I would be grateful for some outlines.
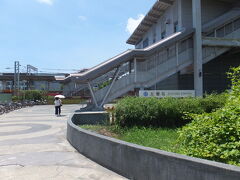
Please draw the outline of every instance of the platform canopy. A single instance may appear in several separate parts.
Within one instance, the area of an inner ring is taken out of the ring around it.
[[[153,24],[156,24],[159,18],[163,15],[167,8],[171,6],[172,5],[174,0],[158,0],[153,6],[141,22],[130,37],[127,41],[128,44],[136,45],[141,39],[146,32],[151,28]]]

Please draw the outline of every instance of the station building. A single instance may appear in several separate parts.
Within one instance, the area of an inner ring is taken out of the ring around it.
[[[239,66],[240,62],[240,7],[239,0],[157,0],[136,29],[126,42],[135,46],[135,49],[128,50],[82,73],[72,74],[66,78],[65,83],[68,90],[79,92],[87,89],[91,93],[92,101],[96,107],[101,107],[106,103],[110,102],[115,99],[129,93],[136,93],[140,90],[195,90],[195,96],[203,96],[204,93],[221,92],[230,88],[230,83],[226,74],[230,67]]]
[[[35,74],[21,73],[19,79],[19,90],[41,90],[45,91],[49,93],[61,93],[63,90],[63,84],[65,77],[69,75],[70,74],[55,74],[37,73]],[[0,76],[0,93],[12,93],[14,89],[14,73],[1,73]]]

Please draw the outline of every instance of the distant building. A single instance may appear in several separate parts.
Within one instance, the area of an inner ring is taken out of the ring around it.
[[[21,73],[20,76],[20,85],[19,89],[22,90],[41,90],[46,91],[50,93],[58,92],[62,92],[63,90],[63,82],[65,78],[68,74],[47,74],[41,73],[33,74]],[[0,92],[11,93],[14,89],[14,73],[4,73],[0,74]]]
[[[78,84],[81,87],[86,87],[90,90],[93,102],[98,107],[102,107],[105,103],[109,102],[130,92],[138,93],[139,89],[174,90],[195,90],[196,96],[202,96],[205,92],[209,93],[214,92],[221,92],[229,88],[229,83],[226,74],[230,67],[240,65],[240,7],[239,0],[157,0],[140,24],[126,42],[135,46],[135,49],[126,51],[94,67],[83,73],[72,74],[67,78],[65,82]],[[75,91],[80,91],[83,89],[79,88]]]

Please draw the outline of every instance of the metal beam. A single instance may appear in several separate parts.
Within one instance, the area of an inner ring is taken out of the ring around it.
[[[144,34],[142,33],[135,33],[135,36],[132,37],[141,36]]]
[[[173,1],[167,0],[158,0],[159,2],[169,6],[173,5]]]
[[[97,107],[99,107],[97,102],[96,99],[95,95],[91,86],[90,82],[88,82],[88,86],[92,96],[94,103],[96,106]]]
[[[153,25],[148,23],[143,22],[142,21],[141,26],[150,27]]]
[[[112,82],[103,100],[100,106],[101,108],[103,106],[112,89],[113,86],[117,78],[120,71],[120,68],[117,68],[117,69]]]
[[[161,8],[155,7],[154,7],[152,8],[152,12],[153,12],[157,14],[159,13],[163,14],[164,12]]]
[[[147,17],[149,17],[151,17],[158,20],[160,18],[161,14],[155,14],[154,12],[150,12],[148,15],[146,18],[148,22],[148,20]]]
[[[147,19],[147,21],[153,24],[156,24],[157,22],[157,18],[151,16],[150,18],[149,16],[145,19]]]
[[[240,39],[231,39],[221,38],[207,37],[203,37],[203,46],[207,46],[220,47],[240,47]]]
[[[33,70],[36,74],[38,72],[38,68],[35,67],[31,65],[27,65],[27,74],[30,75],[31,74],[31,70]]]

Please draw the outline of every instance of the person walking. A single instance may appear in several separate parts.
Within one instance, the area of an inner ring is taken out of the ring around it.
[[[61,110],[62,102],[60,98],[56,97],[54,101],[55,109],[55,115],[57,116],[61,116]]]

